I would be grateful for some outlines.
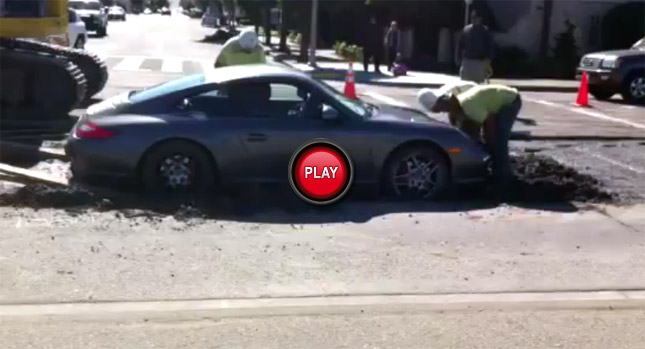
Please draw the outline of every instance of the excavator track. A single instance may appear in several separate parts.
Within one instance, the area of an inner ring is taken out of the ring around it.
[[[15,40],[0,40],[0,88],[3,92],[0,96],[0,113],[2,120],[19,119],[52,119],[65,116],[85,98],[87,83],[84,75],[78,66],[64,57],[49,53],[18,48],[21,45],[14,45]]]
[[[84,75],[87,82],[87,87],[84,100],[88,100],[99,92],[104,88],[108,78],[108,70],[105,61],[93,53],[80,49],[69,48],[31,40],[19,40],[15,43],[16,47],[21,49],[46,53],[64,57],[79,67]]]

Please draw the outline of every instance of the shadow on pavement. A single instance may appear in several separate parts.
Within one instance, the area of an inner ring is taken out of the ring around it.
[[[481,198],[468,198],[471,194],[449,200],[434,202],[402,202],[392,201],[355,191],[335,205],[323,207],[313,206],[303,202],[288,187],[278,187],[256,186],[239,189],[235,192],[220,193],[208,198],[153,197],[124,192],[123,193],[92,191],[80,186],[64,187],[57,188],[31,184],[18,189],[13,193],[0,195],[0,205],[17,207],[46,208],[60,208],[78,213],[79,209],[116,212],[121,216],[126,218],[138,216],[150,217],[159,216],[173,216],[178,219],[190,219],[227,220],[258,223],[295,224],[315,224],[353,222],[357,223],[365,222],[382,215],[400,213],[414,213],[433,212],[437,213],[460,212],[493,208],[500,205],[494,201]],[[562,212],[574,212],[578,209],[570,203],[526,203],[526,207],[535,209]],[[522,206],[512,202],[511,206]]]

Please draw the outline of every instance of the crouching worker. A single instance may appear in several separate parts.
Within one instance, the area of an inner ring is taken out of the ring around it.
[[[215,62],[215,68],[237,65],[252,64],[259,64],[266,63],[266,59],[264,50],[260,44],[256,33],[251,29],[243,31],[238,35],[229,39],[223,46]]]
[[[453,95],[457,95],[464,92],[477,85],[478,84],[468,81],[462,81],[447,84],[436,90],[425,88],[420,90],[417,95],[417,99],[420,105],[424,107],[427,111],[435,112],[434,107],[436,104],[438,99],[443,97],[448,98]],[[451,125],[458,128],[470,136],[477,141],[479,140],[480,128],[473,122],[469,122],[466,120],[457,120],[449,115],[449,121]]]
[[[500,85],[477,85],[460,94],[440,97],[432,108],[432,112],[448,112],[451,119],[458,121],[473,122],[483,133],[485,145],[492,158],[493,176],[496,187],[496,193],[502,197],[508,194],[505,189],[511,184],[512,176],[508,146],[512,128],[522,106],[520,94],[516,89]]]

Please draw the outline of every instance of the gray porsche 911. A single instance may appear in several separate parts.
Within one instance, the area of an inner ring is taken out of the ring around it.
[[[288,166],[293,153],[302,145],[313,139],[327,139],[342,147],[349,155],[354,165],[354,184],[377,184],[393,195],[406,198],[433,199],[453,184],[485,180],[488,155],[466,135],[449,125],[434,120],[418,110],[382,105],[375,105],[347,98],[333,88],[301,72],[280,66],[268,65],[248,65],[215,69],[200,75],[187,76],[146,89],[123,94],[91,106],[73,128],[66,145],[74,177],[82,179],[91,176],[124,176],[138,180],[150,191],[203,191],[218,185],[254,182],[288,182]]]

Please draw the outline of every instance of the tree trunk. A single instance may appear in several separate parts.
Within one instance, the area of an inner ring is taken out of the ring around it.
[[[262,16],[264,25],[265,39],[265,45],[267,46],[271,46],[271,18],[270,14],[271,12],[271,8],[267,6],[262,9]]]
[[[279,52],[288,52],[287,42],[288,28],[287,24],[288,12],[288,5],[283,1],[281,4],[281,8],[280,29],[280,33]]]
[[[309,56],[309,49],[311,26],[311,1],[299,1],[299,9],[298,13],[300,33],[301,33],[300,54],[298,60],[299,62],[304,63],[308,62]]]
[[[549,55],[549,47],[551,32],[550,34],[551,21],[553,5],[553,0],[545,0],[543,8],[542,28],[540,46],[540,55],[542,59],[546,59]]]

